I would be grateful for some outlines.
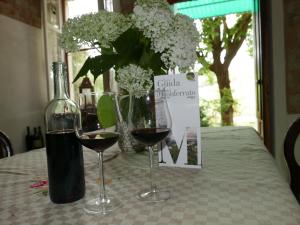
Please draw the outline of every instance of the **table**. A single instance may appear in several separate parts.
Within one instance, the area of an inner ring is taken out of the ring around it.
[[[280,176],[273,159],[264,146],[254,129],[247,127],[226,127],[224,128],[202,128],[203,167],[201,170],[164,167],[157,169],[160,187],[170,189],[172,194],[170,201],[160,203],[147,203],[136,200],[135,193],[144,186],[148,186],[146,177],[147,169],[147,155],[133,153],[121,154],[105,163],[106,178],[112,181],[108,188],[111,193],[116,195],[123,201],[123,207],[108,216],[87,215],[82,209],[84,201],[96,193],[97,189],[95,180],[97,175],[97,158],[94,152],[88,150],[84,151],[86,182],[86,198],[70,204],[56,205],[50,202],[49,197],[44,195],[39,191],[30,187],[34,180],[47,179],[47,166],[45,149],[40,149],[0,160],[0,225],[26,224],[62,224],[66,225],[93,224],[109,225],[113,224],[124,225],[174,225],[178,224],[193,225],[300,225],[300,207],[291,192],[288,183]],[[113,150],[109,150],[108,154],[114,154]]]

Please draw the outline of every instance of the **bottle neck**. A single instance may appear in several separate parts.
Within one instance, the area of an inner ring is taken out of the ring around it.
[[[66,88],[65,72],[65,68],[63,63],[56,63],[53,65],[54,77],[54,85],[55,83],[54,92],[54,98],[59,99],[65,99],[69,98],[68,95]]]

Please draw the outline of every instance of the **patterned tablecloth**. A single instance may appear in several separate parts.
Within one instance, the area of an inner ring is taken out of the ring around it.
[[[171,189],[171,199],[162,203],[147,203],[136,200],[135,194],[143,187],[148,187],[147,175],[147,155],[134,153],[120,154],[105,163],[106,178],[111,181],[108,187],[109,191],[121,199],[124,205],[113,213],[106,216],[88,215],[82,209],[84,201],[96,194],[97,158],[96,153],[88,150],[84,151],[86,182],[86,198],[71,204],[58,205],[52,204],[43,190],[29,187],[37,180],[47,179],[47,171],[46,154],[44,149],[36,150],[0,160],[0,224],[22,225],[33,224],[40,225],[45,224],[84,225],[88,224],[119,225],[174,225],[179,224],[192,225],[300,225],[300,206],[296,201],[290,190],[288,183],[280,176],[273,159],[267,151],[254,130],[246,127],[236,128],[229,127],[225,128],[202,128],[203,169],[159,168],[156,172],[156,179],[161,188]],[[109,150],[106,154],[114,154],[114,150]]]

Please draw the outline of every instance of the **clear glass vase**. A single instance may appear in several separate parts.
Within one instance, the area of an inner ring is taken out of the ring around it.
[[[128,117],[129,101],[129,95],[125,95],[119,94],[120,95],[116,95],[116,102],[115,100],[116,106],[116,112],[118,120],[117,123],[117,131],[119,132],[120,136],[119,135],[118,145],[122,152],[142,152],[146,150],[146,146],[143,145],[139,143],[134,139],[133,138],[128,129],[127,122]]]

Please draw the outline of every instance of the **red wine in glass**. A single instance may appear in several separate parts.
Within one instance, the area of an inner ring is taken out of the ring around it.
[[[110,147],[117,142],[119,135],[118,133],[114,132],[102,132],[98,131],[100,132],[91,132],[91,134],[86,133],[79,137],[79,139],[82,145],[95,151],[99,153],[100,152],[102,152]]]
[[[143,201],[154,202],[167,201],[170,197],[170,192],[167,190],[162,190],[158,188],[154,179],[154,173],[153,166],[154,168],[153,146],[157,144],[166,138],[171,131],[172,122],[167,103],[166,98],[166,94],[163,90],[157,91],[149,90],[139,91],[137,97],[134,93],[130,93],[130,101],[129,112],[127,120],[128,127],[133,138],[139,142],[146,145],[148,149],[149,153],[149,178],[150,184],[148,188],[142,190],[137,193],[137,198]]]
[[[142,143],[149,146],[152,146],[156,144],[162,140],[169,134],[170,130],[169,128],[142,128],[140,129],[135,129],[131,131],[132,136],[137,140]]]
[[[99,173],[98,178],[100,182],[98,188],[98,192],[96,198],[94,198],[85,202],[84,209],[87,213],[105,215],[113,211],[122,205],[120,201],[114,196],[107,194],[105,186],[104,167],[103,159],[104,151],[114,145],[118,140],[119,134],[115,125],[106,126],[102,125],[105,120],[107,114],[98,113],[98,111],[103,112],[102,108],[106,108],[105,102],[110,100],[114,103],[115,98],[113,93],[103,92],[104,93],[96,92],[88,92],[79,94],[80,118],[80,122],[75,127],[77,137],[82,145],[96,152],[98,156],[98,165]],[[114,113],[109,111],[105,113]]]

